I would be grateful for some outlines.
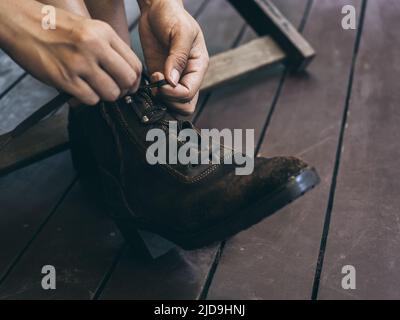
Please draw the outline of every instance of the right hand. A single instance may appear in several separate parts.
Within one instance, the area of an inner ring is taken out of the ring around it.
[[[78,16],[57,8],[56,30],[46,30],[42,28],[41,22],[42,16],[33,14],[18,26],[15,39],[6,49],[12,58],[36,78],[62,91],[69,93],[81,102],[88,105],[96,105],[100,100],[114,101],[124,94],[135,91],[139,88],[142,68],[141,62],[130,48],[107,23]]]

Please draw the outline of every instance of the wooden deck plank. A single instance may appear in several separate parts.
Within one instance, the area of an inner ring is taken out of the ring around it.
[[[27,243],[31,240],[42,224],[52,212],[60,199],[74,180],[75,176],[68,153],[63,153],[36,164],[35,164],[13,173],[0,179],[0,202],[1,206],[0,225],[0,283],[5,275]]]
[[[317,57],[310,67],[308,75],[290,76],[285,81],[260,151],[262,156],[287,155],[296,155],[303,158],[318,169],[322,179],[321,185],[310,194],[282,210],[251,229],[240,234],[227,242],[209,292],[209,299],[309,299],[311,295],[316,265],[332,175],[339,132],[345,101],[355,39],[356,31],[340,29],[338,24],[341,20],[341,7],[349,3],[360,9],[361,0],[343,1],[315,0],[313,4],[305,29],[304,36],[316,49]]]
[[[398,145],[400,137],[400,111],[399,107],[400,95],[398,78],[400,78],[400,45],[396,28],[400,13],[400,3],[394,0],[384,2],[368,1],[365,22],[355,72],[354,81],[343,145],[333,209],[318,299],[400,299],[400,238],[399,227],[400,197],[399,165],[400,151]],[[344,276],[341,272],[344,265],[353,265],[356,270],[356,290],[344,290],[340,284]]]
[[[0,50],[0,97],[7,90],[25,73],[4,51]]]
[[[149,263],[147,263],[136,257],[127,247],[125,250],[109,282],[105,288],[100,298],[110,300],[120,299],[123,300],[127,299],[176,300],[198,299],[203,291],[207,276],[215,258],[218,249],[214,246],[199,250],[188,252],[178,249],[171,251],[165,255]]]
[[[217,90],[213,94],[208,103],[207,107],[199,117],[199,126],[222,129],[227,127],[238,129],[255,129],[255,144],[259,143],[262,135],[262,128],[266,120],[279,86],[284,70],[283,65],[274,68],[255,73],[246,77],[246,81],[237,82],[226,88]],[[291,0],[281,1],[275,3],[283,14],[288,17],[294,25],[299,25],[304,15],[308,1],[297,1],[295,6]],[[244,43],[256,37],[256,34],[248,27],[241,42]],[[213,294],[212,290],[208,297],[214,299]],[[211,283],[211,291],[213,287],[213,283]],[[239,262],[238,266],[243,265]],[[228,274],[223,276],[229,277]],[[231,272],[224,269],[224,271]]]
[[[37,110],[41,106],[53,98],[57,94],[56,90],[47,86],[30,76],[27,76],[19,83],[0,100],[0,134],[2,134],[10,131],[24,119],[28,117],[33,112]]]
[[[66,107],[58,113],[41,121],[21,136],[14,138],[12,143],[6,146],[2,151],[2,156],[0,159],[0,177],[6,174],[28,165],[34,163],[50,156],[58,153],[68,148],[68,133],[67,129],[68,119],[68,111]]]
[[[178,249],[155,261],[151,264],[146,264],[139,260],[127,249],[122,256],[100,298],[105,299],[140,299],[144,298],[161,299],[198,299],[201,295],[213,262],[217,253],[217,246],[195,251],[185,251]],[[223,51],[232,46],[240,33],[245,21],[223,0],[212,0],[207,6],[198,20],[204,31],[209,50],[213,54]]]
[[[35,240],[0,287],[0,299],[8,298],[17,299],[92,299],[102,279],[113,262],[116,254],[121,247],[122,240],[113,223],[101,208],[88,198],[77,183]],[[43,290],[41,286],[42,275],[41,270],[44,265],[51,265],[56,268],[57,280],[57,290]]]
[[[269,36],[265,36],[254,39],[246,44],[222,53],[210,59],[210,64],[202,85],[201,90],[208,91],[217,87],[226,86],[230,83],[236,82],[240,79],[246,79],[251,73],[260,72],[268,66],[270,68],[277,64],[281,63],[287,58],[284,52]],[[237,63],[238,59],[240,59],[240,63]]]

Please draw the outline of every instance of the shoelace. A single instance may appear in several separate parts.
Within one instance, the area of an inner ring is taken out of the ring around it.
[[[144,89],[159,88],[165,85],[168,85],[168,82],[165,80],[161,80],[156,82],[140,86],[139,90],[140,89]]]
[[[174,119],[168,120],[164,119],[165,113],[161,115],[156,119],[152,119],[153,114],[161,111],[161,113],[166,112],[167,108],[157,102],[149,89],[156,87],[160,87],[169,83],[163,79],[162,81],[140,87],[139,91],[133,96],[127,95],[126,100],[127,104],[132,104],[134,100],[138,100],[143,99],[147,103],[147,108],[138,115],[142,122],[151,126],[151,127],[158,128],[162,129],[168,136],[171,134],[169,124],[170,126],[170,121],[177,121],[177,128],[176,134],[172,135],[177,139],[177,145],[180,147],[186,144],[188,142],[178,139],[179,135],[182,130],[190,128],[194,129],[193,125],[190,121],[184,120],[178,120],[171,116]],[[200,160],[200,149],[202,136],[198,133],[198,148],[194,149],[198,155]],[[194,167],[199,166],[198,165],[191,165]]]

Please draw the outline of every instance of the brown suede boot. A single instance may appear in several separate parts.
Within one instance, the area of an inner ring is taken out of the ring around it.
[[[83,182],[102,199],[104,199],[111,214],[127,241],[134,247],[142,247],[137,232],[138,228],[156,233],[186,249],[196,249],[227,238],[257,223],[302,195],[320,182],[316,171],[300,160],[292,157],[256,158],[252,175],[237,175],[235,169],[239,166],[234,163],[226,164],[226,158],[221,159],[221,164],[182,165],[178,164],[163,164],[149,165],[146,159],[146,151],[151,143],[146,141],[146,134],[150,129],[159,128],[168,134],[168,121],[175,120],[167,111],[160,101],[153,97],[149,89],[143,89],[134,95],[126,97],[115,103],[101,103],[95,107],[82,107],[71,110],[69,128],[71,146],[74,164]],[[178,121],[178,129],[194,128],[193,123],[186,121]],[[179,140],[178,144],[185,144]]]

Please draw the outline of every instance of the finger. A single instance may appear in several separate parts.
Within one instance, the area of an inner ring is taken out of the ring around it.
[[[65,92],[67,92],[74,96],[79,102],[88,105],[96,105],[100,100],[100,98],[86,81],[80,78],[78,78],[73,81],[71,81],[69,86],[63,88]]]
[[[103,69],[112,77],[119,87],[122,93],[126,93],[129,91],[136,91],[140,81],[140,74],[129,65],[117,52],[111,48],[101,56],[100,60],[100,64]]]
[[[181,76],[183,72],[186,68],[187,64],[193,44],[194,40],[195,39],[191,33],[186,30],[176,32],[172,37],[170,45],[169,55],[166,60],[164,73],[167,80],[173,87],[177,86],[180,81]]]
[[[166,97],[162,94],[162,90],[164,87],[160,88],[152,88],[153,94],[156,95],[160,94],[164,99],[165,104],[169,107],[169,109],[181,115],[187,116],[192,114],[195,110],[197,104],[198,98],[198,93],[194,95],[194,97],[189,101],[180,101],[174,97],[169,97],[171,98]],[[155,82],[160,81],[165,79],[163,74],[159,72],[155,72],[151,77],[151,82]],[[174,89],[176,88],[170,87]]]
[[[170,85],[166,85],[160,88],[153,88],[152,90],[154,95],[162,95],[164,99],[173,102],[177,102],[186,103],[190,101],[194,97],[193,93],[193,97],[189,97],[189,90],[181,85],[182,84],[178,84],[175,88]],[[159,72],[155,72],[151,77],[151,82],[154,83],[165,79],[164,75]]]
[[[199,97],[199,96],[198,92],[193,99],[189,102],[184,103],[167,101],[165,102],[168,108],[172,111],[180,115],[184,116],[188,116],[192,115],[195,111]]]
[[[120,97],[121,91],[119,87],[115,81],[102,69],[98,66],[94,66],[90,72],[82,77],[91,87],[102,100],[109,101],[115,101]]]
[[[189,61],[187,69],[184,73],[184,77],[181,79],[181,83],[186,87],[189,88],[192,93],[200,90],[201,86],[207,72],[209,64],[209,56],[204,37],[202,33],[200,32],[196,40],[193,48],[191,53],[191,57]]]
[[[125,60],[136,73],[140,75],[142,71],[142,63],[130,47],[117,35],[111,40],[111,47]]]
[[[186,73],[181,79],[180,83],[175,87],[169,86],[165,86],[161,88],[160,93],[168,99],[176,101],[185,102],[191,101],[194,97],[199,91],[201,86],[202,81],[204,77],[201,73],[196,71],[197,72]]]
[[[193,98],[196,93],[200,90],[202,83],[208,69],[209,59],[208,53],[202,33],[200,33],[197,37],[190,55],[190,58],[188,62],[187,67],[184,71],[183,75],[180,82],[188,91],[189,98]],[[168,94],[168,92],[165,93]]]
[[[193,99],[200,89],[208,67],[208,55],[207,51],[204,46],[204,49],[193,48],[191,56],[188,62],[187,67],[184,71],[182,76],[178,85],[174,87],[172,86],[165,86],[161,89],[160,93],[168,99],[183,102],[187,102]]]
[[[193,74],[184,75],[179,84],[175,87],[168,85],[166,85],[159,89],[158,93],[168,100],[171,101],[186,103],[191,101],[195,96],[198,93],[201,82],[202,77],[193,73]]]

